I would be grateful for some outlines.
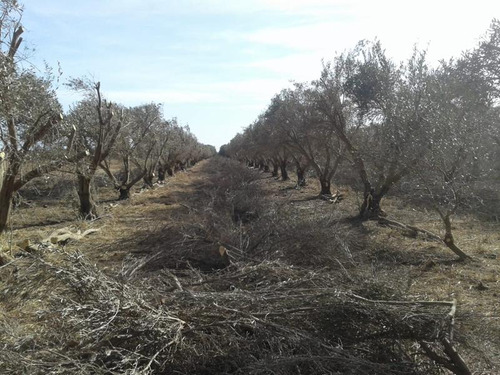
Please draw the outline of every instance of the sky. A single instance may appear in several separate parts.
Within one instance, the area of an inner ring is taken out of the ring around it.
[[[76,93],[68,91],[64,84],[69,78],[87,77],[100,82],[105,98],[129,106],[154,102],[163,104],[165,118],[176,117],[180,124],[189,126],[200,142],[218,147],[228,142],[239,132],[254,121],[267,107],[273,95],[295,82],[310,81],[319,77],[323,61],[332,60],[336,55],[354,47],[359,40],[380,40],[388,55],[398,62],[409,58],[415,45],[428,51],[429,63],[435,64],[442,59],[448,59],[474,47],[486,32],[492,20],[500,17],[500,0],[422,0],[418,1],[392,0],[121,0],[20,0],[25,5],[22,22],[25,29],[24,42],[30,51],[28,60],[43,73],[45,63],[57,70],[60,64],[62,75],[57,85],[59,98],[66,109],[80,99]]]

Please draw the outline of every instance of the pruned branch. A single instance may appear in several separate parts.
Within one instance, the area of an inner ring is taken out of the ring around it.
[[[64,165],[73,163],[89,155],[88,151],[83,151],[69,158],[57,160],[44,165],[39,166],[24,174],[18,178],[14,184],[14,191],[17,191],[27,183],[33,179],[44,175],[55,170],[60,169]]]
[[[9,58],[13,59],[19,48],[23,40],[21,36],[24,32],[24,28],[20,25],[15,30],[11,41],[9,50],[8,54]]]

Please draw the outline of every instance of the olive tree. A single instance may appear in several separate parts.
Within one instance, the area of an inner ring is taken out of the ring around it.
[[[35,74],[34,69],[27,69],[19,61],[19,50],[22,43],[22,35],[24,30],[20,22],[22,9],[16,1],[3,0],[0,5],[0,146],[2,150],[0,154],[0,234],[6,230],[14,195],[20,188],[33,179],[41,176],[59,168],[63,165],[78,158],[77,154],[72,156],[70,147],[62,146],[49,160],[40,157],[39,149],[48,147],[55,138],[64,138],[70,134],[65,132],[61,124],[62,118],[61,107],[52,88],[52,75],[48,71],[46,77],[40,77]]]
[[[490,137],[498,126],[498,112],[494,106],[495,101],[491,91],[491,82],[476,71],[470,75],[476,66],[474,58],[467,54],[458,60],[442,64],[433,74],[429,87],[432,111],[429,116],[429,124],[425,132],[421,136],[427,138],[432,146],[415,166],[416,185],[421,193],[421,197],[430,203],[441,219],[444,227],[443,243],[463,260],[469,257],[456,243],[452,231],[452,217],[460,209],[474,207],[474,202],[483,199],[476,192],[476,185],[488,179],[492,171],[492,163],[495,153]]]
[[[398,66],[388,59],[379,43],[367,44],[362,42],[356,49],[346,55],[340,56],[331,64],[326,64],[319,80],[315,82],[318,109],[323,113],[329,125],[345,146],[352,163],[363,185],[364,199],[360,209],[360,215],[365,218],[378,216],[381,212],[380,202],[393,185],[398,182],[411,171],[410,167],[423,157],[429,146],[425,137],[421,137],[422,129],[426,126],[430,107],[427,92],[429,73],[425,60],[425,53],[416,51],[407,62]]]
[[[273,101],[272,106],[277,107],[274,111],[275,120],[279,129],[278,136],[286,141],[286,146],[290,151],[299,167],[299,183],[303,183],[303,172],[309,165],[315,172],[321,186],[320,195],[331,195],[331,182],[344,158],[344,146],[326,118],[316,107],[317,94],[313,87],[302,84],[296,84],[294,89],[283,90]]]
[[[73,89],[83,92],[85,96],[83,100],[76,104],[71,110],[68,116],[68,120],[76,129],[76,143],[79,150],[88,150],[89,156],[77,163],[77,190],[80,203],[80,214],[87,219],[98,217],[97,206],[92,195],[92,185],[95,174],[99,166],[111,153],[121,129],[123,121],[122,110],[102,97],[100,82],[95,83],[85,79],[73,79],[67,84]],[[118,115],[114,114],[115,108],[119,111]]]
[[[168,121],[168,128],[165,128],[168,134],[168,138],[166,143],[165,148],[160,157],[157,167],[159,175],[159,180],[163,181],[166,175],[173,176],[175,172],[182,170],[192,165],[199,160],[198,153],[199,155],[199,143],[194,135],[190,131],[189,126],[182,127],[177,123],[177,119],[174,118]]]
[[[112,152],[106,157],[99,164],[111,180],[115,189],[119,192],[119,200],[130,199],[130,189],[155,168],[167,141],[168,135],[163,131],[164,123],[161,112],[161,106],[154,103],[131,108],[124,109],[122,121],[124,124],[117,138],[115,146]],[[120,161],[121,167],[115,172],[111,165],[111,160],[116,160]]]

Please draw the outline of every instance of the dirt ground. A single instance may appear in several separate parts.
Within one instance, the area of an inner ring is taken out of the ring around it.
[[[341,186],[336,188],[345,198],[339,203],[331,203],[316,198],[319,188],[314,180],[298,191],[293,181],[281,181],[272,177],[267,173],[260,172],[260,178],[257,183],[263,201],[268,202],[284,221],[293,222],[294,218],[311,215],[311,228],[326,222],[326,214],[342,219],[343,225],[330,230],[350,230],[356,238],[344,258],[337,257],[330,263],[323,263],[330,273],[338,273],[357,282],[372,281],[392,287],[397,295],[403,295],[408,300],[439,301],[457,300],[456,331],[467,337],[467,347],[462,346],[465,356],[477,374],[494,374],[500,371],[500,223],[482,221],[472,216],[460,216],[453,221],[456,241],[474,260],[466,262],[457,262],[453,253],[437,242],[418,236],[410,236],[397,229],[381,226],[376,221],[360,222],[351,219],[355,214],[361,196],[349,188]],[[74,232],[95,229],[99,230],[78,241],[71,241],[62,245],[67,252],[80,251],[108,275],[117,275],[124,266],[153,253],[164,246],[168,238],[167,233],[179,232],[196,224],[212,197],[207,195],[207,181],[213,181],[218,172],[211,167],[210,161],[203,161],[187,171],[179,173],[153,189],[136,191],[131,200],[124,202],[114,201],[116,193],[103,184],[99,189],[101,218],[90,222],[77,219],[74,199],[69,188],[63,200],[32,199],[23,203],[14,211],[11,223],[12,230],[1,239],[3,250],[14,255],[16,244],[26,239],[36,242],[46,237],[56,229],[67,228]],[[382,205],[391,218],[438,233],[442,230],[439,218],[434,213],[423,208],[408,206],[396,198],[388,198]],[[269,260],[289,257],[285,252],[276,253]],[[186,235],[175,243],[188,243],[191,239]],[[306,267],[315,267],[312,260]],[[177,275],[183,284],[182,275]],[[304,256],[314,256],[306,252]]]

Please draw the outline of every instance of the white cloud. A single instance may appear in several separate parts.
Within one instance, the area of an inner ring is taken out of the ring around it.
[[[284,47],[294,51],[293,56],[285,57],[293,66],[300,65],[301,61],[317,57],[331,59],[335,54],[353,48],[358,41],[363,39],[372,40],[377,39],[381,41],[388,54],[398,61],[408,59],[415,44],[421,49],[428,49],[429,60],[436,62],[442,58],[447,59],[453,56],[459,56],[461,52],[475,46],[493,18],[500,16],[500,2],[481,0],[474,2],[459,2],[423,0],[419,2],[413,2],[389,0],[376,1],[352,0],[348,6],[341,2],[330,2],[332,14],[342,4],[344,4],[343,16],[335,17],[321,17],[320,21],[313,19],[298,25],[285,25],[265,27],[239,36],[244,41],[257,44]],[[302,6],[303,2],[298,0],[294,2]],[[324,6],[327,2],[318,1]],[[273,4],[282,4],[280,0]],[[297,10],[304,9],[298,6]]]
[[[212,104],[222,102],[223,100],[218,94],[201,91],[178,90],[145,90],[142,88],[137,90],[112,90],[107,92],[107,96],[110,100],[130,105],[137,105],[143,103],[152,102],[176,104],[185,104],[208,103]]]

